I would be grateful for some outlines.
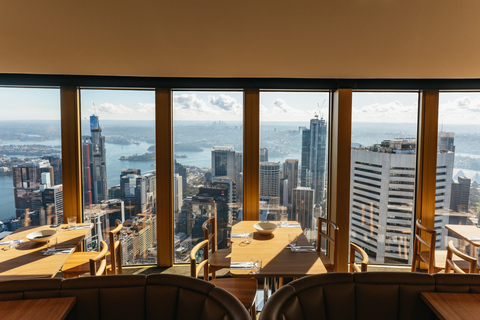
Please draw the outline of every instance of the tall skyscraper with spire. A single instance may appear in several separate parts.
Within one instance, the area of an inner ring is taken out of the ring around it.
[[[325,197],[326,171],[327,130],[327,126],[326,122],[323,118],[319,119],[317,114],[315,118],[310,120],[310,129],[304,130],[302,133],[301,178],[301,187],[308,187],[314,190],[314,203],[319,204],[323,203]]]
[[[99,122],[98,116],[92,115],[90,118],[90,127],[91,135],[84,138],[83,146],[84,152],[84,156],[83,160],[85,173],[84,180],[91,180],[84,184],[85,205],[96,204],[100,203],[103,200],[108,200],[108,193],[106,167],[106,157],[105,138],[102,134],[102,131]]]

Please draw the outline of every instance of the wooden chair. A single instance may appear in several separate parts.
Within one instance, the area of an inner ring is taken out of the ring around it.
[[[445,273],[450,273],[451,269],[455,273],[477,273],[477,259],[466,254],[462,252],[455,248],[453,240],[450,240],[448,244],[446,261],[445,268]],[[453,259],[454,255],[462,259],[460,260]]]
[[[209,271],[212,275],[212,279],[216,279],[216,271],[226,268],[230,268],[230,259],[231,249],[223,249],[217,250],[216,236],[215,233],[216,223],[215,218],[210,218],[203,223],[202,228],[204,232],[204,240],[209,240]]]
[[[107,273],[107,265],[106,256],[108,251],[108,247],[105,241],[101,241],[100,246],[101,249],[97,256],[89,260],[90,270],[90,275],[93,276],[106,275]]]
[[[256,313],[255,300],[257,289],[257,280],[254,278],[221,278],[213,279],[213,277],[211,282],[217,286],[231,293],[249,310],[252,320],[256,319]],[[191,268],[191,277],[198,278],[202,269],[203,269],[203,278],[205,281],[209,281],[210,267],[208,258],[209,252],[209,240],[203,240],[191,249],[190,256],[191,260],[190,264]],[[203,250],[202,262],[198,262],[197,256],[199,255],[200,250]]]
[[[414,241],[411,272],[415,272],[417,268],[418,262],[425,262],[428,266],[428,273],[431,274],[439,272],[445,268],[445,264],[447,251],[445,250],[435,250],[436,242],[436,231],[428,228],[422,225],[419,218],[416,222],[415,234],[413,239]],[[422,236],[422,232],[428,235],[430,241],[425,240]],[[423,245],[426,250],[421,251],[421,245]]]
[[[366,272],[369,261],[369,258],[366,252],[361,248],[357,245],[353,243],[350,243],[350,259],[349,263],[350,267],[350,272]],[[359,266],[356,262],[356,253],[359,253],[362,259],[361,266]]]
[[[113,230],[109,231],[109,235],[110,251],[107,255],[107,274],[122,274],[122,250],[120,238],[120,233],[123,227],[123,225],[120,220],[116,220],[116,226]],[[97,256],[99,252],[74,252],[68,259],[62,268],[62,273],[64,278],[73,278],[90,272],[90,266],[89,261]]]
[[[335,245],[337,243],[339,228],[335,223],[330,220],[322,218],[318,218],[317,243],[317,251],[319,255],[327,270],[327,271],[336,272],[338,264],[338,256],[337,251]],[[322,248],[322,238],[326,240],[327,247],[324,251]],[[329,229],[333,230],[333,236],[329,235]],[[333,252],[328,251],[329,244]],[[325,231],[323,228],[325,225]]]

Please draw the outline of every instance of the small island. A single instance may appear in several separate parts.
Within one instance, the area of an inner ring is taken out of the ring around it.
[[[129,156],[123,156],[118,160],[127,161],[148,161],[155,160],[155,153],[146,153],[144,154],[137,155],[139,154],[137,154]]]

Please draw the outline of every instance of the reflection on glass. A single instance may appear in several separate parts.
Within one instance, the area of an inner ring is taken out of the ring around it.
[[[316,221],[318,217],[326,217],[327,209],[328,138],[329,98],[329,92],[261,92],[260,97],[261,110],[260,119],[260,182],[260,220],[280,220],[282,214],[288,214],[288,220],[298,221],[304,230],[313,230],[308,234],[312,241],[316,241],[312,235],[316,233],[317,225]]]
[[[216,241],[218,249],[228,248],[232,223],[242,220],[243,186],[243,92],[212,92],[200,91],[192,92],[178,91],[173,93],[174,171],[174,229],[175,236],[174,243],[174,251],[175,263],[189,263],[191,248],[204,238],[203,223],[209,218],[216,218]]]
[[[35,226],[63,222],[63,202],[60,115],[60,89],[4,88],[0,88],[0,111],[2,115],[0,125],[0,240],[9,233],[23,226]]]
[[[410,249],[415,216],[414,209],[416,158],[418,93],[366,93],[354,92],[352,103],[351,197],[351,224],[350,231],[351,241],[366,251],[372,263],[409,263]]]
[[[94,223],[94,228],[85,241],[87,250],[98,251],[100,242],[104,240],[108,242],[108,231],[114,228],[117,219],[124,223],[121,237],[123,265],[156,263],[156,193],[155,156],[154,91],[114,90],[81,90],[82,137],[82,162],[84,205],[84,222]]]
[[[480,131],[478,124],[480,120],[480,94],[474,92],[452,93],[441,92],[439,98],[439,115],[437,167],[435,226],[437,233],[437,249],[446,249],[449,240],[453,240],[456,248],[472,256],[477,256],[476,247],[472,246],[461,234],[455,235],[445,228],[445,224],[474,226],[478,221],[478,217],[480,202],[480,192],[478,188],[480,181],[480,147],[479,143]],[[476,236],[470,233],[467,237]],[[480,230],[477,234],[480,238]]]

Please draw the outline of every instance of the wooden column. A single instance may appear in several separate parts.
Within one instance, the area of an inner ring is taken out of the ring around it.
[[[244,163],[243,172],[244,203],[243,204],[244,220],[259,220],[259,115],[259,89],[246,89],[244,97],[244,151],[243,159]]]
[[[336,247],[338,254],[338,272],[347,272],[348,264],[350,217],[350,180],[351,152],[351,131],[352,109],[352,89],[338,89],[333,94],[332,112],[330,114],[330,138],[329,169],[328,184],[329,188],[328,203],[327,202],[329,218],[337,224],[339,228],[339,238]]]
[[[437,160],[438,111],[439,95],[439,90],[428,90],[420,93],[418,134],[417,155],[416,195],[416,201],[415,205],[416,213],[416,218],[422,219],[422,224],[429,228],[434,229],[436,184]]]
[[[155,115],[156,127],[155,139],[156,143],[156,164],[157,194],[156,203],[157,211],[156,215],[157,227],[157,265],[162,267],[167,266],[172,266],[174,262],[174,254],[173,197],[173,147],[172,94],[171,89],[156,89],[155,95],[156,99]]]
[[[61,109],[61,114],[62,168],[63,198],[63,223],[66,223],[67,217],[76,216],[78,222],[83,222],[83,213],[82,170],[81,145],[80,113],[79,106],[79,92],[77,87],[60,87]]]

